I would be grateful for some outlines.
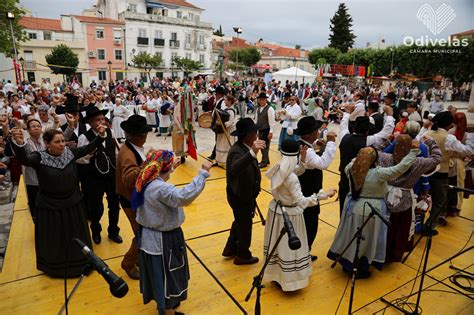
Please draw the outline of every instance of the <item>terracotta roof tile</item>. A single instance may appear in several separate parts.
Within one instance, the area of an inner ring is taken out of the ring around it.
[[[450,35],[452,36],[465,36],[470,35],[474,36],[474,29],[470,30],[463,32]]]
[[[121,21],[113,19],[108,18],[104,18],[87,16],[71,15],[74,17],[80,21],[80,22],[91,23],[110,24],[117,24],[124,25],[125,23]]]
[[[61,20],[57,19],[48,19],[44,18],[28,17],[24,16],[20,19],[19,24],[22,25],[25,29],[40,30],[62,31],[63,31],[61,27]]]
[[[153,1],[148,1],[151,2],[160,3],[174,5],[183,7],[187,7],[197,9],[202,10],[202,9],[184,0],[155,0]]]

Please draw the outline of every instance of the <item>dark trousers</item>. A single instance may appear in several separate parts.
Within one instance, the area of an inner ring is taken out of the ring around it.
[[[345,175],[341,173],[341,179],[339,183],[339,187],[338,196],[340,208],[340,215],[342,215],[342,212],[344,208],[345,199],[350,190],[349,187],[349,183],[348,179]]]
[[[432,200],[432,209],[431,209],[427,224],[430,222],[432,222],[435,217],[444,217],[446,210],[447,203],[446,205],[448,191],[448,187],[445,186],[449,184],[449,179],[446,173],[446,176],[441,175],[438,173],[434,173],[430,178],[430,186],[431,188],[430,193]],[[436,222],[433,223],[436,224]]]
[[[133,209],[132,211],[130,203],[124,196],[119,196],[120,203],[129,221],[133,231],[134,235],[135,235],[133,239],[130,247],[126,254],[125,254],[121,264],[122,268],[126,270],[129,270],[138,265],[139,249],[137,245],[136,235],[138,230],[138,224],[136,221],[136,213]]]
[[[236,254],[236,256],[247,259],[252,257],[250,250],[252,231],[252,220],[256,205],[255,199],[249,200],[243,200],[228,192],[227,193],[227,200],[233,211],[234,219],[231,227],[230,234],[227,241],[226,248],[229,249]]]
[[[306,208],[303,214],[306,228],[308,244],[310,251],[317,234],[319,220],[320,206],[318,205],[315,206]]]
[[[109,210],[108,215],[109,219],[108,234],[112,236],[118,235],[120,228],[118,227],[119,215],[119,199],[117,194],[115,191],[115,176],[99,176],[89,175],[85,181],[83,187],[84,197],[87,199],[91,217],[91,231],[93,235],[100,234],[102,229],[101,227],[100,220],[104,211],[103,199],[104,193],[106,194],[107,202]]]
[[[266,148],[261,150],[262,156],[262,158],[261,163],[266,164],[270,164],[269,156],[270,142],[271,142],[268,138],[269,133],[270,129],[263,129],[265,130],[261,130],[258,132],[258,136],[260,140],[264,140],[266,143]]]
[[[39,187],[40,186],[32,185],[26,185],[26,189],[28,201],[28,204],[29,208],[33,221],[35,221],[36,216],[37,212],[36,205],[35,207],[36,202],[36,198],[38,193]]]

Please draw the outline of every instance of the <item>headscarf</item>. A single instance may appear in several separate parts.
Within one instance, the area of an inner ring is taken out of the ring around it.
[[[172,151],[162,150],[154,150],[152,149],[147,153],[146,160],[143,162],[141,170],[136,181],[131,200],[132,208],[136,210],[136,209],[144,204],[144,193],[146,188],[148,184],[157,179],[161,173],[166,173],[172,169],[174,161],[174,154]]]
[[[406,134],[402,134],[397,137],[396,143],[394,147],[393,158],[393,159],[396,165],[397,164],[410,152],[412,139],[410,135]]]
[[[377,158],[377,153],[373,147],[365,147],[359,151],[350,171],[350,173],[354,190],[352,193],[353,197],[355,193],[357,199],[363,186],[365,182],[365,179],[369,170]]]
[[[271,180],[271,189],[272,193],[283,184],[286,179],[295,169],[298,163],[298,156],[289,156],[283,155],[279,163],[271,168],[266,172],[265,176]]]

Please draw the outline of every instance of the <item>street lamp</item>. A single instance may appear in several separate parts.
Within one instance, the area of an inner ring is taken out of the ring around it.
[[[224,54],[224,50],[222,47],[219,52],[218,59],[219,64],[220,78],[221,83],[223,78],[224,58],[225,58]]]
[[[23,57],[19,57],[21,58],[19,60],[22,67],[22,76],[25,81],[25,62]]]
[[[21,80],[19,77],[20,77],[19,71],[17,63],[18,58],[18,54],[16,46],[15,38],[13,30],[13,26],[12,24],[15,19],[15,14],[12,12],[7,12],[6,15],[6,17],[9,22],[10,29],[11,33],[12,41],[14,52],[14,56],[13,63],[15,71],[16,76],[16,80],[17,84],[19,84]]]
[[[108,64],[109,74],[109,79],[111,82],[112,78],[112,72],[111,65],[112,67],[112,63],[110,60],[106,63]]]
[[[394,48],[392,47],[390,47],[391,55],[392,53],[391,59],[391,63],[390,74],[392,74],[393,68],[394,52]]]
[[[240,27],[233,27],[234,32],[237,34],[237,38],[239,38],[239,36],[243,31],[244,30]],[[236,73],[238,73],[238,49],[236,52]]]

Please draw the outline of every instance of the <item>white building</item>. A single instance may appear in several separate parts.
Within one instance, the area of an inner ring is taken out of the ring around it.
[[[127,71],[127,78],[134,78],[139,76],[146,77],[140,70],[132,67],[131,62],[133,55],[139,52],[157,53],[161,55],[163,60],[162,68],[156,72],[156,76],[182,75],[182,73],[174,72],[172,59],[177,56],[194,60],[200,62],[206,69],[211,67],[211,56],[212,24],[200,21],[203,10],[183,0],[98,0],[96,10],[107,18],[118,19],[125,22],[125,64],[129,65]]]

